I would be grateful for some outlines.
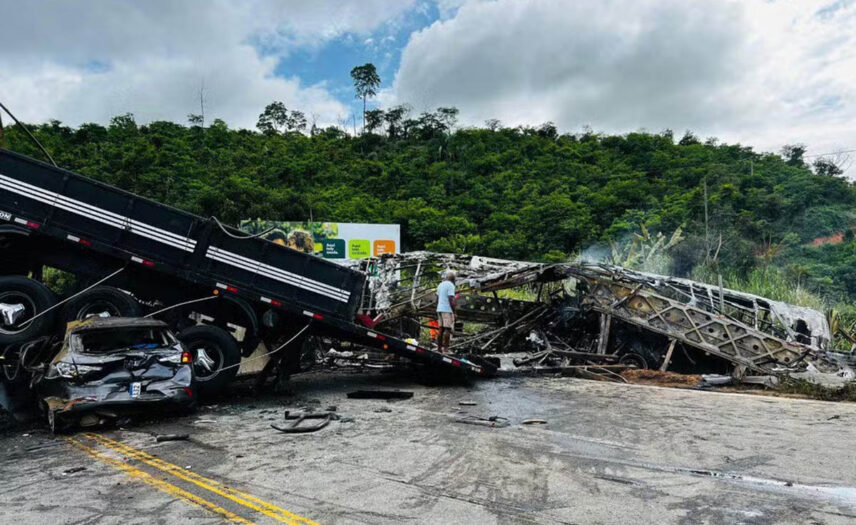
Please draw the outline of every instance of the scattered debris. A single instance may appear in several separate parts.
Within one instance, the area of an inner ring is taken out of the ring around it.
[[[696,281],[636,271],[604,264],[578,263],[544,264],[425,252],[386,255],[356,263],[370,276],[367,302],[377,313],[378,325],[414,326],[413,337],[431,326],[434,315],[434,289],[444,269],[456,270],[459,282],[456,318],[466,325],[456,330],[452,350],[470,356],[525,351],[530,355],[513,360],[516,366],[538,372],[553,372],[614,381],[626,380],[625,370],[633,368],[675,372],[726,375],[733,381],[775,385],[778,378],[790,376],[836,387],[856,379],[856,354],[843,354],[830,351],[832,335],[826,317],[819,311]]]
[[[500,416],[491,416],[487,418],[483,418],[475,416],[462,416],[454,418],[454,422],[459,423],[483,426],[494,428],[500,428],[507,427],[511,424],[508,419]]]
[[[63,475],[67,475],[87,470],[87,467],[81,466],[76,466],[78,467],[73,467],[65,470],[63,471]]]
[[[272,424],[271,427],[283,433],[308,433],[315,432],[324,428],[332,421],[340,417],[334,412],[329,411],[319,412],[304,412],[292,413],[287,410],[284,413],[284,420],[293,422],[285,425]],[[320,420],[312,425],[301,425],[305,420]]]
[[[477,404],[476,402],[472,401],[460,401],[458,404],[461,406],[476,406]]]
[[[353,399],[376,399],[391,400],[410,399],[414,395],[412,391],[386,390],[358,390],[347,394],[347,397]]]
[[[523,425],[543,425],[547,424],[547,421],[542,419],[532,418],[528,418],[530,419],[524,419],[522,422]]]
[[[733,381],[733,377],[728,375],[714,374],[702,374],[702,381],[707,385],[715,386],[719,386],[730,385]]]
[[[176,441],[185,440],[189,440],[189,434],[160,434],[155,436],[156,442]]]
[[[54,441],[50,441],[33,446],[25,449],[26,452],[32,452],[46,448],[68,444],[64,441],[60,440],[56,440]]]

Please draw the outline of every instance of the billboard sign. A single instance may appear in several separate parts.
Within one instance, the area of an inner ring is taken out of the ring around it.
[[[269,230],[263,237],[277,243],[305,253],[312,253],[328,259],[359,259],[382,255],[386,253],[400,253],[400,225],[352,223],[275,221],[257,219],[240,221],[240,229],[248,233],[255,234]]]

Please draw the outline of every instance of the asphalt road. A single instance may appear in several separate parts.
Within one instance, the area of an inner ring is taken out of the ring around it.
[[[0,450],[0,523],[157,524],[161,523],[322,523],[326,524],[459,523],[852,523],[856,518],[856,405],[603,383],[563,378],[510,378],[459,385],[427,386],[385,375],[340,373],[302,376],[295,381],[298,397],[240,397],[205,407],[192,416],[137,424],[124,430],[105,430],[56,438],[39,429],[6,432]],[[286,436],[269,425],[281,422],[284,407],[307,406],[322,410],[333,404],[342,418],[316,433]],[[394,388],[414,391],[412,400],[392,401],[347,399],[346,392],[368,388]],[[509,427],[497,428],[459,423],[457,417],[508,417]],[[152,433],[190,433],[189,441],[156,443]],[[527,418],[542,418],[547,424],[522,425]]]

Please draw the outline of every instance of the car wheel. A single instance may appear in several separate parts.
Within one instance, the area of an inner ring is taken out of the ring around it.
[[[93,316],[104,317],[136,317],[140,315],[140,305],[135,298],[117,288],[110,286],[97,286],[75,297],[68,302],[65,308],[65,317],[66,321],[83,320]]]
[[[52,311],[33,319],[36,315],[47,310],[55,304],[54,294],[42,284],[35,280],[20,276],[6,276],[0,278],[0,346],[25,342],[49,332],[53,326],[55,318]]]
[[[210,395],[223,389],[237,375],[241,354],[237,341],[226,331],[219,327],[204,325],[199,325],[180,331],[177,337],[193,356],[194,378],[197,389],[202,395]]]

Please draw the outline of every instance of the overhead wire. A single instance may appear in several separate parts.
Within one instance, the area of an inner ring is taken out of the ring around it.
[[[15,117],[7,107],[0,102],[0,109],[3,109],[24,131],[32,141],[36,144],[43,154],[47,157],[50,162],[54,167],[58,167],[57,163],[55,162],[53,158],[44,147],[29,130],[29,129]]]
[[[225,234],[230,237],[236,239],[248,239],[260,237],[272,231],[277,227],[273,226],[262,232],[254,234],[238,235],[229,232],[226,228],[220,221],[216,216],[209,217],[214,221]]]
[[[124,266],[93,284],[68,297],[28,319],[22,322],[19,326],[22,328],[43,315],[76,297],[88,291],[113,277],[124,270],[127,266]]]

